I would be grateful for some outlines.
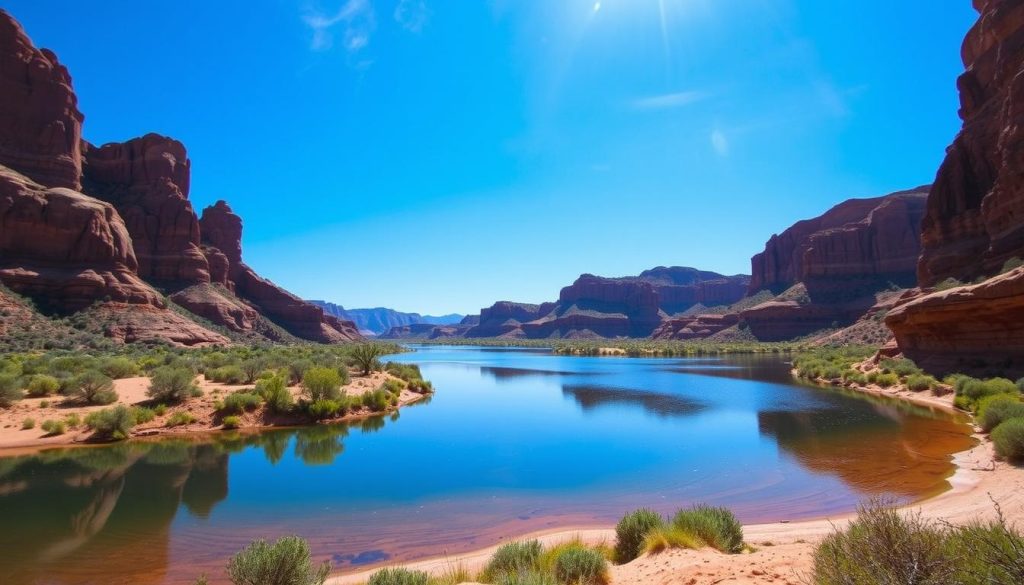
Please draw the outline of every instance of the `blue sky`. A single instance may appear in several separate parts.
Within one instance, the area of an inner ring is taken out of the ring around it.
[[[727,273],[749,272],[749,257],[773,234],[846,198],[873,196],[930,182],[959,125],[955,79],[962,70],[959,45],[976,16],[968,0],[600,0],[393,0],[106,2],[5,1],[38,45],[52,48],[71,70],[91,143],[124,140],[153,130],[184,141],[193,163],[192,199],[197,209],[225,198],[244,219],[244,257],[261,273],[306,298],[324,298],[350,307],[383,306],[430,313],[473,312],[497,300],[550,301],[579,274],[628,275],[656,265],[687,265]]]

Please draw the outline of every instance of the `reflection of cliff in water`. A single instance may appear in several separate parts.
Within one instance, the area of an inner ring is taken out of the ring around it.
[[[704,409],[705,405],[700,402],[676,395],[607,386],[573,385],[562,385],[562,391],[564,395],[572,397],[584,410],[592,410],[603,406],[624,404],[638,407],[649,413],[662,417],[683,417],[692,415]]]
[[[802,411],[762,411],[758,413],[759,430],[762,435],[775,438],[779,447],[796,458],[807,469],[823,474],[838,476],[848,485],[866,495],[892,493],[908,497],[923,497],[934,485],[936,476],[949,475],[954,469],[949,454],[970,448],[975,442],[968,427],[961,425],[951,426],[946,416],[905,416],[906,410],[916,408],[865,400],[863,421],[859,425],[837,424],[837,417],[858,417],[857,411],[844,413],[829,409]]]
[[[59,566],[75,565],[79,580],[88,575],[95,582],[109,582],[113,573],[134,584],[162,582],[168,568],[169,526],[182,505],[196,516],[204,517],[227,496],[228,455],[216,445],[195,445],[172,443],[126,444],[110,447],[48,451],[31,458],[16,458],[0,479],[0,493],[5,493],[0,514],[0,582],[27,583],[46,577],[47,582],[61,583]],[[122,566],[111,566],[113,558],[122,560]]]

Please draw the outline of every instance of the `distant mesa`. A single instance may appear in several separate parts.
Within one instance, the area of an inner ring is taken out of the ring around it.
[[[15,293],[30,297],[41,310],[58,315],[81,313],[89,331],[121,342],[160,341],[183,346],[222,344],[235,340],[306,340],[329,343],[360,339],[353,323],[333,317],[259,276],[241,260],[241,220],[223,201],[205,210],[201,221],[189,201],[191,161],[182,142],[155,134],[97,147],[82,139],[82,121],[69,72],[51,51],[36,48],[18,23],[6,11],[0,10],[0,273],[0,283]],[[23,323],[37,320],[21,310]]]

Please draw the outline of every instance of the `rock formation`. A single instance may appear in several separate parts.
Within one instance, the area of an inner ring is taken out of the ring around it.
[[[698,315],[690,317],[683,317],[666,320],[651,335],[652,339],[665,340],[682,340],[705,339],[736,325],[739,323],[739,315],[735,313],[719,314]]]
[[[974,0],[981,17],[967,35],[961,53],[967,70],[958,80],[963,128],[948,150],[928,200],[922,235],[923,250],[918,268],[919,284],[925,288],[921,296],[893,310],[886,319],[903,353],[935,372],[958,370],[975,373],[1024,374],[1024,270],[1010,270],[1016,258],[1024,258],[1024,58],[1024,0]],[[934,292],[930,287],[947,280],[970,282],[996,276],[987,281]]]
[[[51,187],[66,187],[77,191],[80,186],[81,164],[81,135],[83,115],[79,112],[69,73],[50,50],[36,49],[22,28],[7,12],[0,10],[0,117],[0,164],[17,170],[37,183]]]
[[[96,148],[81,139],[82,119],[68,72],[50,51],[36,49],[15,20],[0,9],[0,250],[0,281],[15,292],[32,297],[39,306],[61,314],[88,311],[88,323],[106,336],[127,342],[160,340],[179,345],[225,343],[229,340],[168,309],[165,299],[150,283],[172,292],[171,299],[199,316],[235,332],[254,332],[263,338],[278,339],[283,336],[267,318],[299,337],[321,343],[359,339],[353,324],[331,317],[258,275],[241,260],[241,221],[223,201],[207,210],[205,235],[189,200],[190,163],[184,146],[178,141],[154,134]]]

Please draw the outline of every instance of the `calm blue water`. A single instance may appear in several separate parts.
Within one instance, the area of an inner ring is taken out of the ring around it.
[[[940,412],[795,384],[781,358],[653,359],[561,357],[537,350],[428,347],[390,358],[419,365],[438,391],[430,403],[404,409],[399,416],[358,425],[282,430],[250,435],[222,435],[212,442],[134,443],[96,449],[63,450],[0,461],[0,583],[188,583],[205,570],[217,581],[226,558],[253,538],[297,534],[309,538],[316,554],[343,569],[476,549],[515,535],[547,528],[612,524],[624,511],[644,505],[668,512],[697,501],[729,506],[746,522],[796,519],[850,511],[865,496],[883,494],[909,500],[942,490],[952,467],[950,453],[970,446],[969,430]]]

